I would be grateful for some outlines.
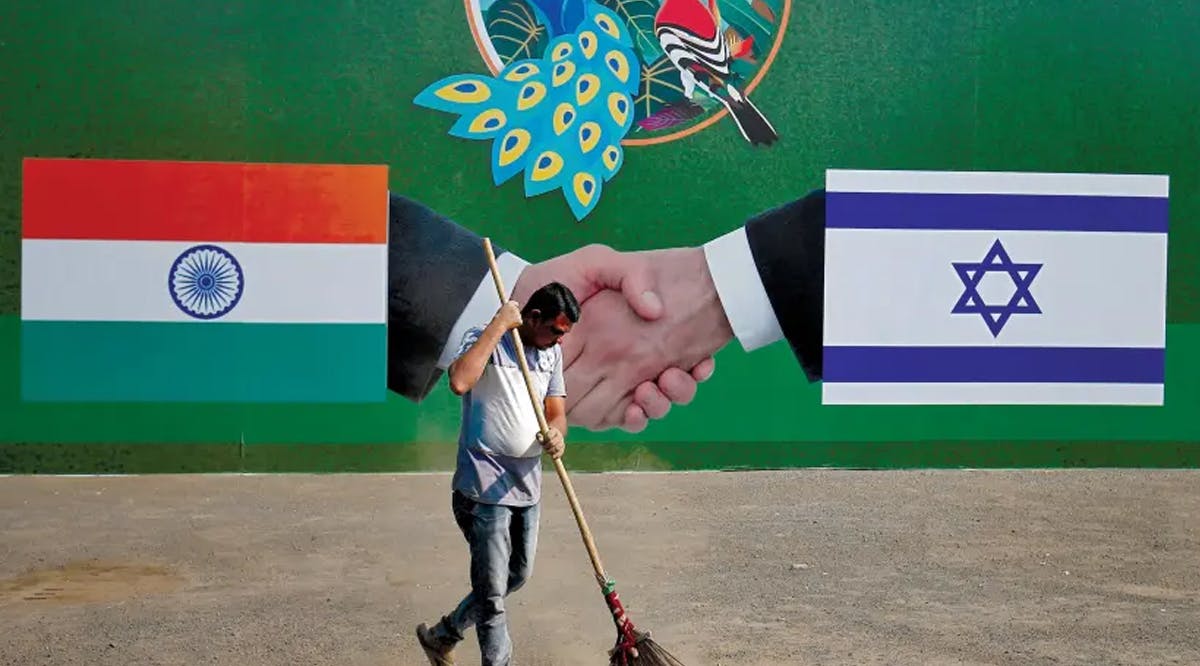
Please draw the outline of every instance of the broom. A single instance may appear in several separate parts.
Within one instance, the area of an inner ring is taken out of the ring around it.
[[[596,578],[613,618],[617,633],[616,645],[609,651],[610,666],[684,666],[680,661],[652,640],[649,631],[640,631],[636,629],[626,613],[615,590],[615,582],[607,577],[601,564],[598,552],[563,464],[560,458],[553,458],[555,468],[571,507],[593,566]],[[535,392],[518,330],[513,328],[510,332],[516,350],[516,354],[543,437],[548,434],[548,426],[540,401]],[[489,239],[484,237],[483,242],[492,276],[502,305],[506,300],[506,291],[497,267],[495,256]]]

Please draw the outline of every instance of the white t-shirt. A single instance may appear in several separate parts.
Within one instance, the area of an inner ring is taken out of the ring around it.
[[[510,333],[506,333],[490,357],[481,376],[473,388],[462,396],[462,420],[457,467],[453,482],[454,488],[474,500],[487,503],[526,506],[537,503],[540,497],[541,461],[542,449],[536,438],[540,429],[524,380]],[[549,396],[566,397],[561,346],[556,345],[544,350],[524,345],[526,359],[536,396],[543,402]],[[475,326],[466,332],[455,356],[460,358],[478,339],[484,328]]]

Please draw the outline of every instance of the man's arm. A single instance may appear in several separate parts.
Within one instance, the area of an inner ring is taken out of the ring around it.
[[[735,335],[748,352],[785,337],[810,382],[822,378],[824,279],[825,191],[817,190],[802,198],[756,215],[742,227],[705,244],[705,254],[717,290]]]
[[[563,372],[563,366],[562,349],[560,345],[556,363],[547,388],[547,396],[544,401],[544,414],[550,430],[551,440],[545,441],[539,431],[538,439],[549,454],[555,458],[560,457],[565,449],[565,438],[567,431],[567,415],[565,382]]]
[[[563,348],[560,344],[556,349],[556,357],[554,367],[547,385],[547,395],[544,405],[544,410],[548,425],[558,431],[564,438],[567,434],[566,399],[566,389],[564,371],[565,364]]]
[[[415,402],[423,400],[440,379],[458,340],[466,330],[495,311],[497,298],[480,237],[417,201],[392,193],[389,197],[388,268],[387,388]],[[507,284],[512,285],[526,264],[494,243],[498,265]]]
[[[457,357],[448,367],[450,390],[457,395],[462,395],[473,388],[483,373],[489,359],[504,335],[521,323],[520,311],[515,302],[508,301],[496,314],[486,327],[469,331]]]
[[[565,438],[568,429],[566,413],[566,402],[565,397],[555,397],[551,396],[546,398],[544,405],[544,412],[549,426],[555,429]]]

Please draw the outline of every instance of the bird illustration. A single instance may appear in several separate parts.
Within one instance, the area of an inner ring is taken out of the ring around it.
[[[638,90],[640,71],[633,43],[624,22],[612,11],[592,0],[583,3],[582,19],[570,30],[551,39],[541,57],[512,61],[494,76],[462,73],[444,78],[423,89],[414,99],[415,104],[460,116],[448,133],[461,138],[492,141],[491,164],[494,184],[498,186],[523,171],[525,193],[529,198],[560,188],[578,222],[598,204],[603,184],[614,176],[623,164],[622,140],[633,124],[633,97]]]
[[[664,53],[680,73],[680,79],[686,97],[692,99],[697,87],[724,105],[745,139],[753,145],[770,145],[778,139],[778,134],[770,123],[743,92],[730,82],[732,60],[738,57],[748,57],[752,42],[749,38],[738,43],[736,52],[731,52],[727,37],[720,30],[721,19],[716,0],[709,0],[706,6],[702,0],[663,0],[654,20],[655,34]]]

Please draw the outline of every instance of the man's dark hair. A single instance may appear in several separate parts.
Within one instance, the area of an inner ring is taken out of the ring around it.
[[[558,282],[552,282],[540,288],[531,295],[522,309],[522,315],[527,315],[533,310],[538,310],[541,319],[552,319],[562,312],[573,323],[578,322],[580,315],[580,307],[576,298],[569,288]]]

